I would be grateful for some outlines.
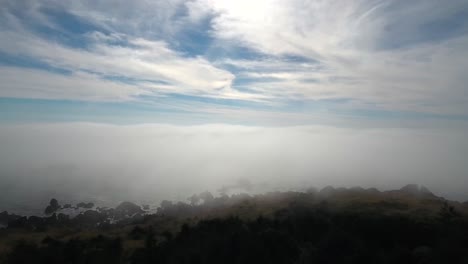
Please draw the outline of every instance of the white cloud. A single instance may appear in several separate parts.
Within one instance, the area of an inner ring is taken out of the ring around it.
[[[163,82],[168,85],[159,87],[168,87],[166,92],[199,93],[217,93],[216,89],[229,88],[234,76],[228,72],[214,67],[206,60],[200,57],[196,58],[184,58],[168,48],[163,41],[152,41],[141,39],[129,39],[129,47],[110,45],[104,42],[96,42],[90,50],[75,49],[38,38],[24,32],[20,33],[12,32],[2,32],[2,36],[7,40],[0,45],[0,49],[5,52],[34,58],[58,68],[74,71],[87,71],[102,75],[131,79],[137,82]]]
[[[438,31],[451,29],[430,28],[428,25],[456,19],[468,30],[468,22],[460,18],[453,17],[459,12],[468,8],[466,1],[454,1],[449,4],[435,1],[416,1],[405,3],[394,3],[386,1],[368,1],[364,0],[342,1],[278,1],[272,0],[254,1],[227,1],[199,0],[197,4],[211,10],[215,16],[213,23],[215,36],[226,41],[232,41],[272,56],[296,55],[314,60],[319,67],[307,69],[297,62],[281,62],[272,64],[271,61],[237,61],[244,70],[241,74],[259,78],[246,85],[252,89],[280,96],[302,97],[307,99],[340,98],[350,98],[393,110],[404,110],[451,114],[466,114],[468,101],[466,84],[468,80],[463,72],[468,66],[468,61],[463,59],[468,55],[468,36],[460,35],[449,38],[437,37],[444,34]],[[276,80],[263,80],[268,76]],[[426,26],[426,32],[421,31]],[[227,65],[233,61],[227,60]]]
[[[133,89],[146,89],[140,93],[147,93],[153,90],[155,94],[168,93],[175,93],[222,98],[252,100],[259,100],[267,96],[247,94],[232,89],[231,85],[235,76],[228,71],[215,67],[207,60],[201,56],[189,57],[172,50],[164,40],[151,40],[140,37],[134,31],[132,36],[121,32],[105,34],[101,32],[89,32],[83,36],[77,36],[89,47],[85,48],[73,48],[56,41],[52,38],[48,38],[32,33],[22,20],[11,14],[11,10],[7,9],[1,11],[5,18],[4,23],[0,28],[2,39],[0,43],[0,51],[10,55],[25,57],[34,61],[39,61],[54,68],[67,70],[76,74],[86,72],[90,73],[103,82],[112,83],[116,86],[129,87],[133,85]],[[105,1],[93,3],[84,1],[58,3],[51,1],[38,4],[27,1],[25,9],[36,17],[41,16],[40,8],[59,6],[68,12],[79,15],[93,23],[110,23],[117,28],[121,20],[117,18],[126,14],[132,10],[136,12],[145,8],[153,8],[160,7],[154,16],[165,14],[162,10],[174,9],[176,4],[162,1],[153,7],[153,3],[138,1],[129,9],[124,8],[129,4],[123,2],[119,5],[112,3],[113,8],[107,9],[116,11],[116,18],[115,25],[104,18],[98,19],[94,12],[102,12],[109,3]],[[47,26],[58,27],[53,22],[40,20],[41,26]],[[50,91],[44,89],[31,92],[31,97],[37,97],[39,93]],[[80,93],[80,88],[77,84],[75,93],[69,93],[68,99]],[[89,14],[83,11],[93,5],[96,9]],[[25,95],[32,87],[24,87],[23,91],[16,92]],[[157,27],[163,27],[162,21],[155,21]],[[21,85],[15,85],[15,89],[22,89]],[[44,74],[44,79],[54,74]],[[40,97],[55,97],[45,94]],[[25,70],[24,74],[28,75],[31,71]],[[89,87],[97,87],[97,84]],[[82,96],[78,99],[86,99]],[[101,91],[96,90],[98,95]],[[138,21],[131,21],[138,24]],[[119,44],[114,43],[119,40]]]
[[[448,3],[432,0],[400,2],[361,0],[338,0],[290,1],[268,0],[248,1],[202,0],[184,1],[180,0],[132,1],[87,1],[27,0],[20,4],[8,1],[2,12],[2,40],[0,48],[3,52],[32,57],[57,67],[77,72],[87,71],[101,76],[125,78],[137,83],[135,87],[153,90],[158,93],[176,93],[221,98],[277,102],[284,98],[308,100],[346,98],[384,109],[417,111],[441,114],[466,114],[468,110],[467,76],[464,72],[468,65],[466,58],[468,51],[468,21],[458,15],[468,8],[465,0],[455,0]],[[44,7],[68,12],[91,24],[105,29],[109,33],[93,32],[86,34],[89,47],[85,49],[72,48],[31,34],[25,22],[12,15],[11,9],[20,10],[41,25],[57,29],[62,27],[41,12]],[[218,57],[211,61],[204,56],[193,57],[174,51],[168,43],[177,43],[178,33],[192,28],[210,32],[217,46],[246,47],[263,54],[265,59],[231,58]],[[210,19],[212,28],[196,28],[203,19]],[[310,62],[299,62],[286,58],[291,55],[307,58]],[[451,19],[455,19],[460,30],[448,26]],[[236,66],[240,71],[229,71],[227,66]],[[237,78],[248,78],[246,82],[233,82]],[[130,45],[116,46],[115,41]],[[443,30],[456,32],[451,35]]]
[[[20,68],[16,67],[6,67],[0,66],[0,78],[1,82],[0,97],[27,98],[56,99],[84,100],[93,101],[118,101],[131,100],[135,97],[140,95],[149,94],[149,92],[141,87],[119,83],[101,79],[98,76],[81,72],[76,72],[66,75],[40,70]]]
[[[77,1],[73,0],[43,0],[39,1],[31,0],[25,0],[25,6],[29,9],[31,13],[37,13],[41,7],[63,10],[77,16],[90,23],[98,26],[115,33],[122,33],[140,37],[161,39],[170,37],[177,33],[183,25],[183,23],[175,23],[174,16],[177,16],[186,1],[182,0],[137,0],[133,1],[119,0],[81,0]]]
[[[222,186],[234,183],[240,178],[248,179],[261,191],[279,189],[288,190],[313,186],[322,187],[329,184],[337,186],[375,186],[383,189],[398,188],[408,183],[424,184],[437,193],[449,198],[466,199],[466,179],[468,143],[465,130],[456,131],[444,129],[385,129],[341,128],[321,126],[310,126],[277,128],[234,126],[218,124],[198,126],[141,125],[121,126],[97,124],[69,123],[53,124],[0,125],[0,209],[11,209],[6,206],[33,205],[41,211],[52,195],[64,202],[91,199],[110,204],[125,200],[159,203],[160,199],[184,199],[193,193],[209,190],[214,192]]]

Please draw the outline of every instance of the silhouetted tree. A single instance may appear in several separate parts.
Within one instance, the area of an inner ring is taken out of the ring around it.
[[[52,198],[49,203],[49,204],[46,208],[44,212],[48,215],[53,213],[60,209],[60,206],[58,202],[55,198]]]

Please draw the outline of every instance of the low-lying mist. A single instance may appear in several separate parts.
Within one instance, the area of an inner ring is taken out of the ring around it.
[[[353,186],[374,187],[381,189],[399,188],[407,183],[416,183],[424,185],[437,194],[451,199],[466,200],[468,195],[464,194],[467,187],[468,157],[468,142],[464,133],[446,130],[428,129],[381,128],[377,129],[358,129],[316,126],[271,128],[224,125],[179,126],[163,125],[131,125],[125,126],[78,123],[52,124],[2,125],[0,131],[0,209],[15,212],[40,212],[52,196],[64,202],[91,201],[104,205],[112,205],[125,200],[143,203],[158,204],[162,199],[184,200],[192,194],[207,190],[215,194],[222,187],[226,190],[260,192],[278,190],[303,190],[312,186],[319,188],[328,185],[349,187]]]

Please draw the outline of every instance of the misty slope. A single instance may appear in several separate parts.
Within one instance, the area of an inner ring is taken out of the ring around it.
[[[46,217],[20,217],[3,212],[0,216],[0,222],[8,220],[8,227],[0,231],[0,262],[5,263],[308,263],[445,263],[460,263],[467,260],[468,238],[468,204],[449,201],[435,195],[425,188],[415,185],[408,185],[398,190],[381,192],[376,189],[326,187],[319,191],[312,188],[306,192],[276,192],[252,196],[245,194],[214,196],[207,192],[189,197],[189,203],[163,201],[156,214],[149,214],[133,203],[125,202],[115,208],[87,210],[72,218],[62,213],[64,208],[51,201],[51,205],[59,206],[53,215]]]

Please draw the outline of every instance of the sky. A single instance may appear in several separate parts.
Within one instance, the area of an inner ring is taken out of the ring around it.
[[[303,181],[305,175],[333,175],[314,178],[316,182],[325,178],[336,184],[395,186],[403,181],[425,183],[451,197],[468,199],[460,194],[468,186],[462,182],[468,175],[467,145],[468,123],[468,1],[404,0],[235,0],[0,0],[0,141],[3,166],[0,170],[0,184],[10,187],[10,197],[21,197],[31,180],[54,178],[50,184],[61,182],[60,177],[87,178],[79,175],[114,175],[113,182],[131,177],[123,172],[109,168],[130,159],[127,170],[140,171],[144,178],[166,183],[178,173],[195,184],[203,178],[206,170],[201,164],[214,163],[216,173],[230,175],[230,181],[265,174],[272,169],[291,178],[290,184]],[[186,171],[156,169],[161,162],[149,158],[136,161],[133,156],[162,156],[166,153]],[[346,160],[349,146],[360,159],[369,161],[352,166]],[[94,161],[107,154],[109,169],[99,168]],[[245,152],[246,141],[256,146],[258,153],[252,155]],[[270,151],[281,152],[289,149],[291,155],[272,157]],[[384,155],[377,155],[367,146],[378,146]],[[317,156],[316,150],[330,150],[325,157]],[[36,189],[38,198],[51,190]],[[89,196],[105,198],[95,189]],[[226,155],[218,155],[214,147],[224,149]],[[79,167],[79,172],[63,172],[72,167]],[[263,135],[273,141],[269,144],[262,141]],[[89,176],[88,186],[98,178]],[[76,152],[83,146],[87,146],[88,151]],[[317,129],[328,132],[307,133]],[[120,145],[123,150],[115,152],[116,145]],[[257,182],[267,181],[261,175]],[[394,161],[395,153],[402,154]]]
[[[299,125],[323,122],[334,117],[376,119],[380,118],[466,120],[468,112],[467,73],[468,59],[468,2],[464,0],[445,2],[433,0],[412,1],[340,0],[279,1],[267,0],[252,1],[176,0],[97,1],[75,0],[0,0],[0,98],[1,121],[12,122],[45,121],[85,121],[119,123],[157,122],[187,124],[216,122],[255,125]]]

